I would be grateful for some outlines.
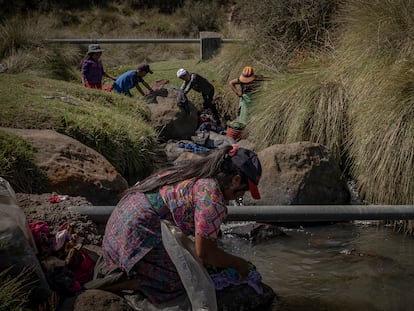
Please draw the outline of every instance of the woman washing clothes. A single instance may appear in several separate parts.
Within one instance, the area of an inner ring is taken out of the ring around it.
[[[155,304],[164,303],[184,294],[185,290],[177,270],[162,244],[161,223],[162,219],[171,220],[184,234],[195,236],[195,252],[205,266],[211,265],[220,268],[232,268],[240,279],[246,278],[252,265],[245,259],[226,252],[217,245],[220,226],[226,217],[228,201],[242,197],[249,190],[253,198],[260,199],[258,185],[262,170],[257,154],[250,150],[233,145],[217,149],[204,157],[173,166],[151,176],[136,184],[127,191],[111,215],[106,227],[103,243],[103,256],[106,267],[110,270],[118,269],[125,272],[133,288],[141,293],[151,302]]]

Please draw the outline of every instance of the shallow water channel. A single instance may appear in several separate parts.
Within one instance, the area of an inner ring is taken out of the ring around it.
[[[253,262],[262,276],[263,282],[272,287],[278,297],[273,306],[273,310],[407,310],[414,309],[414,238],[393,232],[392,228],[380,225],[375,222],[354,222],[315,226],[310,226],[291,229],[280,227],[287,236],[279,236],[266,241],[254,242],[228,235],[223,236],[224,248]],[[230,223],[225,226],[235,225]]]

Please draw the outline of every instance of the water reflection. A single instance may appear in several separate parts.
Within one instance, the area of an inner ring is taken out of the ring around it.
[[[263,281],[274,289],[280,299],[274,304],[274,310],[409,310],[414,303],[412,288],[414,281],[414,239],[394,232],[389,228],[364,222],[366,223],[344,223],[329,225],[308,227],[300,229],[282,229],[287,235],[256,243],[226,235],[222,239],[225,248],[252,261],[263,276]]]

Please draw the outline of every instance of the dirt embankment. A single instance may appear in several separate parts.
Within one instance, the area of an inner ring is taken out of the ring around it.
[[[28,222],[41,221],[46,221],[50,227],[52,231],[59,229],[58,228],[66,223],[74,224],[74,227],[77,234],[85,239],[83,244],[101,245],[104,228],[100,227],[91,221],[85,216],[68,211],[68,207],[72,206],[89,205],[93,205],[83,197],[77,196],[73,197],[69,196],[57,196],[53,193],[35,194],[16,193],[16,198],[20,207],[22,208],[26,216]]]

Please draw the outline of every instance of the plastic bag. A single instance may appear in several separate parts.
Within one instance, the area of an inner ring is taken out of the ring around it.
[[[28,269],[27,282],[31,291],[30,299],[41,302],[46,300],[51,293],[49,286],[35,252],[36,249],[33,237],[30,230],[25,216],[22,210],[17,204],[14,191],[6,180],[0,177],[0,271],[5,269],[11,267],[10,273],[11,277],[18,274],[25,269]]]
[[[217,309],[216,293],[214,284],[197,256],[195,252],[194,242],[185,235],[184,235],[180,229],[167,220],[163,220],[161,223],[162,241],[165,248],[176,267],[188,296],[192,306],[192,310],[202,311],[203,310],[216,311]]]
[[[10,185],[8,181],[1,177],[0,178],[0,218],[11,218],[19,226],[28,242],[33,249],[37,255],[37,248],[35,242],[24,213],[22,209],[18,205],[14,191]]]

